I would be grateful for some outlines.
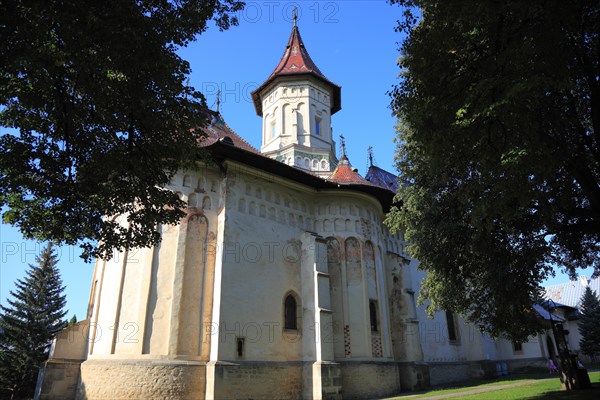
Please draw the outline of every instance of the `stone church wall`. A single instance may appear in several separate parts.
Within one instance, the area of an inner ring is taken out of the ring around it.
[[[214,326],[214,331],[219,333],[219,360],[232,361],[299,361],[302,357],[302,335],[311,333],[301,331],[302,309],[300,271],[301,245],[299,239],[302,232],[312,225],[307,203],[300,192],[275,184],[265,177],[258,177],[236,171],[228,177],[228,192],[226,208],[227,223],[222,244],[223,262],[221,282],[221,305],[218,326]],[[284,329],[283,301],[290,294],[294,296],[298,304],[298,329],[289,331]],[[237,339],[243,339],[243,354],[238,354]]]
[[[81,366],[81,375],[78,391],[78,399],[170,399],[203,398],[206,387],[206,368],[203,361],[208,360],[211,336],[203,334],[203,328],[210,327],[215,256],[210,250],[216,247],[217,220],[222,210],[222,183],[218,170],[213,167],[203,167],[198,171],[189,171],[176,174],[170,186],[188,205],[186,217],[176,226],[159,226],[163,241],[155,247],[116,254],[110,262],[97,262],[90,302],[89,357]]]
[[[82,381],[78,389],[78,400],[108,399],[115,400],[130,400],[134,399],[157,400],[195,400],[204,398],[206,382],[206,368],[204,364],[199,362],[147,360],[130,361],[106,360],[88,360],[81,366],[81,375]]]
[[[343,399],[367,399],[389,397],[400,392],[400,379],[397,365],[395,363],[375,362],[346,362],[341,364],[342,376],[342,393]]]
[[[455,382],[460,382],[475,378],[479,378],[483,376],[483,372],[479,363],[477,362],[445,362],[441,363],[428,363],[429,365],[430,384],[433,386],[438,385]]]
[[[268,363],[260,363],[229,365],[223,364],[215,366],[215,399],[242,400],[250,399],[257,400],[286,399],[302,399],[302,363]]]

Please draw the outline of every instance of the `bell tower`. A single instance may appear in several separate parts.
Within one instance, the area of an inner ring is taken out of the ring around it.
[[[284,53],[276,68],[263,84],[251,93],[257,114],[263,118],[261,153],[285,163],[327,177],[335,168],[338,162],[335,152],[335,145],[331,123],[331,116],[341,109],[341,87],[328,80],[311,59],[302,40],[296,22],[297,18],[294,14],[294,25]]]

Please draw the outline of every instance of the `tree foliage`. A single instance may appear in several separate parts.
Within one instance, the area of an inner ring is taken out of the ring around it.
[[[578,322],[578,327],[581,337],[579,344],[582,352],[588,355],[600,354],[600,301],[596,293],[588,286],[585,291],[582,297],[581,302],[580,318]]]
[[[552,271],[552,265],[560,265],[574,277],[576,268],[593,267],[596,276],[600,270],[600,3],[581,0],[479,1],[390,0],[404,7],[404,16],[396,29],[406,33],[399,61],[401,77],[391,94],[393,109],[399,121],[397,164],[403,180],[407,182],[397,196],[404,204],[393,209],[388,218],[390,227],[405,230],[411,251],[428,273],[421,292],[421,300],[430,301],[429,310],[450,309],[459,312],[495,336],[503,335],[521,341],[540,327],[529,309],[541,294],[540,284]]]
[[[205,98],[186,82],[191,67],[175,53],[178,48],[187,44],[206,29],[212,18],[221,30],[238,23],[235,14],[244,4],[237,0],[121,0],[109,2],[85,0],[77,1],[50,0],[42,1],[6,0],[0,7],[0,126],[15,128],[16,134],[7,133],[0,137],[0,206],[10,207],[4,216],[6,222],[18,226],[24,237],[64,244],[83,244],[85,256],[110,257],[112,250],[152,245],[158,241],[157,224],[177,223],[182,216],[182,203],[175,194],[162,189],[177,170],[192,166],[198,151],[196,145],[201,127],[205,124]]]
[[[37,265],[31,265],[25,278],[16,282],[16,290],[10,292],[12,299],[7,300],[8,307],[0,306],[0,329],[2,333],[0,337],[0,389],[12,392],[14,399],[23,398],[32,396],[35,386],[39,367],[47,359],[49,349],[54,333],[66,325],[64,308],[66,301],[64,290],[58,269],[56,265],[58,260],[51,245],[47,245],[36,259]]]

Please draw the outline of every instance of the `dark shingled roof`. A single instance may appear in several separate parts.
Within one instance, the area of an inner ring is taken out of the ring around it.
[[[374,184],[383,188],[385,188],[395,193],[397,192],[399,185],[397,176],[391,173],[376,166],[371,165],[368,170],[365,179]]]
[[[230,128],[225,122],[220,113],[210,110],[209,111],[210,124],[203,129],[206,135],[200,141],[200,145],[203,147],[207,147],[219,140],[226,140],[226,138],[231,139],[233,145],[244,150],[261,155],[260,151],[252,146]]]

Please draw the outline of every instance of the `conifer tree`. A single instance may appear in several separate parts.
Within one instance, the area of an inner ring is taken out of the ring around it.
[[[57,265],[58,258],[53,248],[49,243],[36,258],[36,265],[30,264],[26,277],[15,282],[16,290],[10,292],[12,299],[7,300],[8,306],[0,306],[0,387],[3,392],[11,393],[13,399],[30,398],[34,391],[39,367],[47,358],[50,345],[54,333],[66,325],[64,319],[65,313],[64,309],[66,298]]]
[[[596,293],[591,290],[588,285],[581,300],[581,316],[578,324],[578,328],[581,336],[580,343],[580,348],[583,353],[589,355],[600,354],[600,302]]]

